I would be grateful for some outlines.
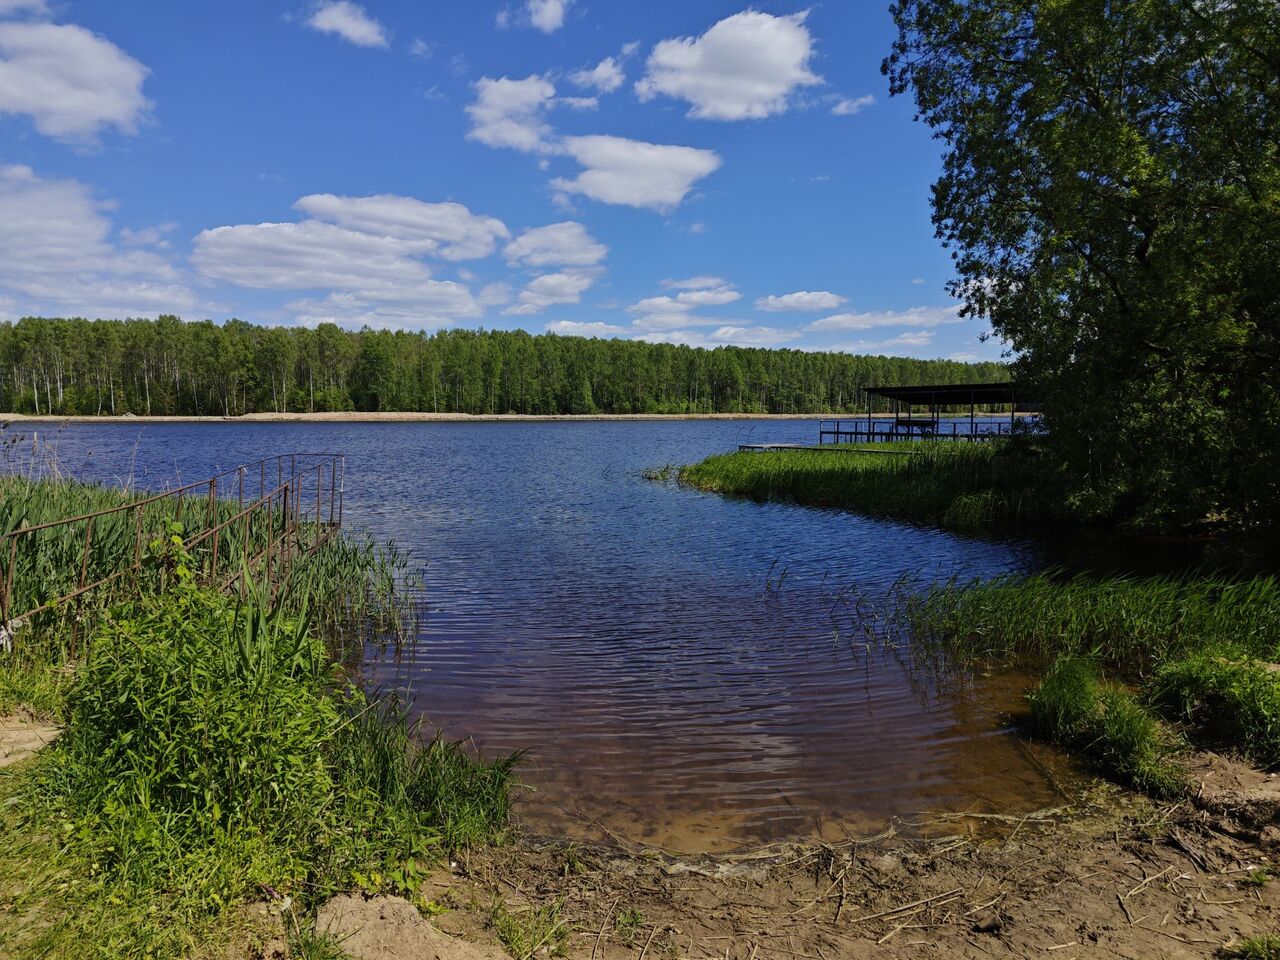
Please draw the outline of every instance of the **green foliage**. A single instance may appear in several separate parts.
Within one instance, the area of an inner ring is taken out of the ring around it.
[[[1250,759],[1268,768],[1280,767],[1280,668],[1250,658],[1238,649],[1214,647],[1161,666],[1152,683],[1154,701],[1169,714],[1197,725],[1211,737],[1234,746]]]
[[[1246,939],[1236,944],[1220,948],[1216,955],[1223,960],[1280,960],[1280,936],[1274,935],[1265,935]]]
[[[365,330],[350,334],[329,323],[315,328],[266,328],[238,321],[185,323],[169,315],[156,320],[102,321],[32,318],[0,323],[0,411],[66,415],[133,414],[236,415],[252,412],[359,410],[542,414],[755,412],[777,413],[862,411],[861,386],[932,382],[992,382],[1008,378],[1001,364],[730,347],[708,349],[616,339],[601,340],[507,331],[448,330],[430,334]]]
[[[0,716],[22,710],[42,719],[52,720],[60,717],[70,684],[70,674],[63,665],[42,654],[24,656],[12,653],[0,653]]]
[[[1280,5],[1272,3],[1175,3],[1147,0],[1108,4],[1012,0],[898,0],[891,8],[900,34],[883,66],[894,94],[913,93],[920,117],[946,145],[943,170],[932,191],[937,235],[953,250],[957,273],[952,292],[1019,351],[1014,375],[1038,387],[1069,512],[1165,528],[1224,525],[1251,533],[1274,529],[1280,483],[1280,256]]]
[[[516,960],[528,960],[537,954],[555,957],[564,955],[570,930],[561,914],[561,903],[552,901],[539,908],[527,907],[513,910],[496,901],[490,913],[490,923],[500,940]]]
[[[1030,659],[1046,661],[1060,655],[1093,656],[1137,677],[1167,660],[1208,645],[1237,647],[1267,658],[1280,651],[1280,582],[1270,575],[1239,581],[1194,577],[1100,578],[1085,576],[1062,579],[1048,573],[1027,577],[1010,577],[966,584],[952,582],[923,590],[903,589],[897,593],[894,620],[922,647],[961,661]]]
[[[617,914],[614,921],[614,932],[620,942],[625,946],[632,946],[644,921],[643,915],[634,908],[627,908]]]
[[[1170,758],[1175,748],[1171,737],[1161,726],[1158,720],[1125,689],[1103,683],[1095,663],[1079,658],[1062,658],[1055,662],[1036,689],[1029,696],[1033,729],[1041,736],[1080,750],[1102,773],[1156,796],[1172,798],[1186,793],[1185,777]]]
[[[431,862],[452,850],[501,838],[509,815],[511,772],[518,756],[482,764],[457,744],[416,738],[401,707],[347,686],[327,644],[308,626],[319,604],[290,585],[273,601],[255,587],[244,600],[197,587],[188,574],[165,589],[112,608],[94,631],[67,698],[65,732],[27,770],[7,781],[8,796],[0,831],[0,873],[24,880],[0,884],[0,907],[39,921],[0,936],[0,949],[19,955],[175,956],[232,937],[244,924],[240,908],[265,893],[289,897],[303,907],[345,888],[398,893],[415,899]],[[359,583],[360,568],[336,567],[349,582],[326,584],[338,598],[377,592]],[[320,957],[328,947],[317,941],[305,948]]]
[[[812,505],[838,507],[967,529],[1026,521],[1044,517],[1048,502],[1031,494],[1037,485],[1036,463],[1021,444],[964,444],[949,442],[906,442],[895,444],[877,444],[855,449],[740,452],[715,456],[678,470],[679,481],[700,489],[761,500],[787,500]]]

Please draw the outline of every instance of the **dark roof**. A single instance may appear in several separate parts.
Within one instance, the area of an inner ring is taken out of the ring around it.
[[[864,388],[867,394],[893,400],[897,400],[910,405],[940,405],[1010,403],[1030,404],[1036,402],[1035,390],[1013,383],[988,383],[984,384],[953,384],[871,387]]]

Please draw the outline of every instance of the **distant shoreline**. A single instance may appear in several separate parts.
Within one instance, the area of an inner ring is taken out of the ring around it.
[[[591,414],[575,415],[473,414],[416,412],[347,412],[316,413],[256,413],[233,417],[213,416],[163,416],[111,415],[37,416],[0,413],[0,424],[135,424],[180,423],[240,424],[251,423],[391,423],[428,422],[456,423],[650,421],[747,420],[866,420],[867,414],[771,414],[749,413],[661,414]],[[893,413],[876,413],[874,419],[893,419]],[[979,415],[1007,417],[1008,413]],[[1019,417],[1035,415],[1019,413]],[[954,419],[960,415],[943,418]]]

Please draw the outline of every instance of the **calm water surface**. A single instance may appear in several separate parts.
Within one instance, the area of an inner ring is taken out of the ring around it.
[[[1054,801],[1051,785],[1007,725],[1021,689],[1015,678],[994,677],[963,689],[942,689],[860,644],[850,610],[836,599],[848,587],[879,596],[905,574],[925,581],[1033,570],[1060,559],[1035,541],[978,539],[836,511],[729,500],[644,480],[645,468],[694,461],[744,442],[811,442],[815,421],[669,421],[659,422],[339,424],[195,424],[70,426],[55,434],[61,464],[78,476],[161,487],[283,451],[335,451],[347,454],[346,522],[409,547],[427,586],[427,611],[414,642],[398,656],[375,657],[369,668],[377,682],[402,690],[428,720],[451,737],[470,737],[486,754],[527,748],[525,819],[532,829],[594,837],[611,834],[685,850],[717,849],[782,837],[866,834],[897,818],[932,809],[1030,810]]]

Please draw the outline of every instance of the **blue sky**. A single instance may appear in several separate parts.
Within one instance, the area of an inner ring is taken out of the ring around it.
[[[999,345],[978,342],[984,323],[960,319],[944,288],[951,266],[930,225],[928,198],[941,153],[904,98],[890,99],[878,66],[894,34],[885,4],[835,0],[807,5],[769,0],[750,6],[716,0],[431,0],[179,3],[0,0],[0,319],[30,315],[237,317],[253,322],[425,329],[480,326],[708,344],[727,343],[972,359],[998,358]]]

